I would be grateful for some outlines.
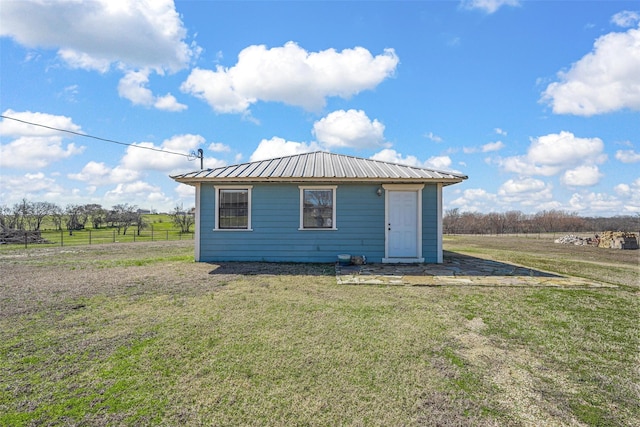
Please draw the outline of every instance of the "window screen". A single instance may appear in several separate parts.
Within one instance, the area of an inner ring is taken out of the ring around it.
[[[303,228],[334,228],[333,219],[333,189],[303,189]]]
[[[221,229],[248,229],[248,189],[219,189],[219,198],[218,227]]]

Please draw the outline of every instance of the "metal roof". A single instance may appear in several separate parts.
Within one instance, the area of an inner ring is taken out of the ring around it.
[[[200,182],[237,182],[294,181],[313,182],[358,181],[408,182],[441,182],[446,185],[460,182],[467,179],[466,175],[429,169],[326,152],[318,151],[313,152],[233,165],[211,169],[207,169],[171,176],[174,180],[187,184],[194,184]]]

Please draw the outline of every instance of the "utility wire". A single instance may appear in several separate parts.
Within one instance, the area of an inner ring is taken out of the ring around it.
[[[132,144],[95,136],[89,134],[85,134],[69,130],[54,127],[28,121],[6,116],[0,114],[1,118],[12,120],[26,124],[61,132],[65,132],[71,134],[83,137],[90,138],[106,142],[132,147],[150,150],[164,153],[182,156],[192,159],[193,155],[175,152],[170,151],[152,147],[148,147]]]

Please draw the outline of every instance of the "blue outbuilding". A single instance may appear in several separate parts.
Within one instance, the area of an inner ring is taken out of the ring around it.
[[[174,181],[195,186],[195,260],[206,262],[237,261],[300,262],[334,262],[339,254],[364,255],[369,263],[442,263],[442,187],[466,180],[466,175],[324,152],[314,152],[204,170],[173,176]]]

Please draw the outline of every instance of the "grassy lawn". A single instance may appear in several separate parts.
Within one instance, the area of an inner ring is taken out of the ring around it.
[[[386,286],[337,286],[332,265],[309,265],[229,264],[193,263],[193,241],[178,241],[60,248],[16,249],[0,252],[0,425],[380,425],[480,425],[567,425],[640,426],[639,289],[631,286],[586,289]],[[446,241],[445,249],[474,251],[473,241]],[[498,258],[513,249],[495,247],[489,255]]]
[[[157,241],[182,240],[194,240],[193,226],[189,233],[182,233],[175,225],[171,216],[167,214],[143,214],[145,225],[139,232],[136,226],[129,226],[125,234],[122,228],[119,233],[115,227],[108,227],[104,224],[102,228],[93,229],[87,222],[87,228],[80,230],[75,230],[71,233],[67,230],[57,230],[51,218],[45,218],[41,228],[41,237],[49,243],[28,243],[28,246],[66,246],[89,245],[112,243],[148,242]],[[0,251],[6,250],[14,246],[25,246],[22,242],[11,245],[0,245]]]

